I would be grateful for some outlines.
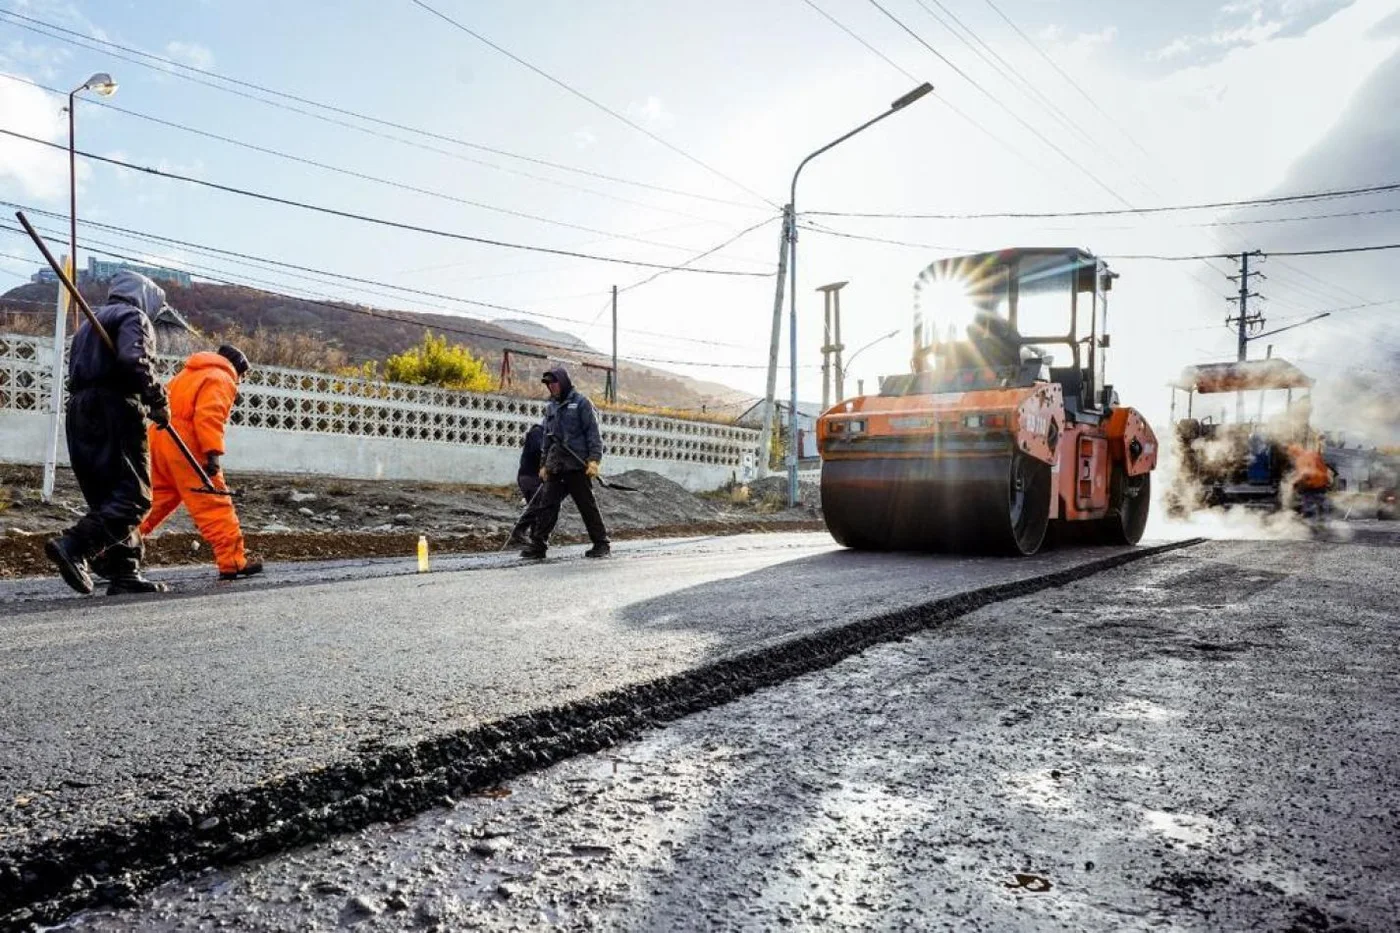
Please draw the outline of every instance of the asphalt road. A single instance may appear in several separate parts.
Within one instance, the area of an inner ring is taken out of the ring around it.
[[[1218,541],[1161,556],[980,611],[674,724],[631,743],[520,778],[501,791],[273,859],[164,886],[128,910],[85,913],[70,923],[77,930],[307,929],[564,929],[1391,930],[1400,914],[1400,658],[1400,540],[1374,536],[1351,543]],[[709,586],[751,595],[726,607],[750,620],[774,613],[744,581],[779,576],[787,586],[761,592],[789,596],[794,585],[822,585],[822,601],[870,593],[857,578],[874,574],[883,586],[917,575],[925,587],[934,564],[843,557],[796,543],[788,559]],[[664,628],[676,598],[646,597]],[[684,547],[671,558],[680,569],[700,556]]]
[[[264,583],[217,586],[176,570],[187,592],[152,598],[70,600],[54,581],[12,584],[0,639],[0,888],[5,856],[77,834],[199,808],[220,793],[319,770],[370,751],[396,747],[645,681],[866,616],[922,604],[940,596],[1101,559],[1112,549],[1066,550],[1024,560],[857,554],[836,548],[825,534],[750,536],[621,544],[610,561],[585,561],[567,547],[543,566],[494,557],[455,558],[428,575],[404,574],[401,561],[275,568]]]

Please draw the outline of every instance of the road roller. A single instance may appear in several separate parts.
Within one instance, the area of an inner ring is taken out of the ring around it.
[[[837,542],[853,549],[953,551],[1032,555],[1050,538],[1136,545],[1147,522],[1158,442],[1145,418],[1122,404],[1106,379],[1108,296],[1115,276],[1098,257],[1077,248],[1015,248],[936,261],[923,270],[915,283],[912,372],[882,378],[878,394],[841,400],[818,420],[822,502],[826,525]]]

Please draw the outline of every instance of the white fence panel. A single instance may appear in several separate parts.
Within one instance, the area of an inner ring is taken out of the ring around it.
[[[523,434],[543,417],[544,401],[387,383],[256,365],[245,375],[231,420],[228,468],[234,471],[323,474],[353,478],[508,484],[513,482]],[[664,475],[693,490],[714,488],[742,471],[757,443],[757,432],[746,428],[599,410],[607,473],[644,468]],[[53,340],[0,333],[0,460],[19,463],[42,463]],[[179,369],[182,360],[162,356],[158,368],[166,379]]]

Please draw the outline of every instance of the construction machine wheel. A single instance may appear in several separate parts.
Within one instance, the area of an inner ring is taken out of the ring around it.
[[[1149,514],[1151,495],[1150,472],[1130,478],[1121,465],[1114,465],[1110,481],[1110,505],[1108,515],[1098,522],[1101,542],[1112,545],[1135,545],[1140,541],[1145,529]]]
[[[1048,528],[1052,479],[1050,466],[1015,450],[1010,456],[963,458],[878,458],[825,461],[822,474],[823,513],[829,531],[840,545],[861,550],[913,550],[1033,555],[1042,545]]]

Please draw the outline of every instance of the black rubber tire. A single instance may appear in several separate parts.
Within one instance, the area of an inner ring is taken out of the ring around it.
[[[1008,508],[1012,541],[1008,553],[1028,556],[1036,553],[1044,543],[1049,524],[1052,476],[1050,465],[1018,452],[1013,459],[1008,486]]]
[[[1144,473],[1137,477],[1128,477],[1121,465],[1114,465],[1110,482],[1110,506],[1108,515],[1099,522],[1100,540],[1108,545],[1136,545],[1141,539],[1147,524],[1151,501],[1151,473]]]

